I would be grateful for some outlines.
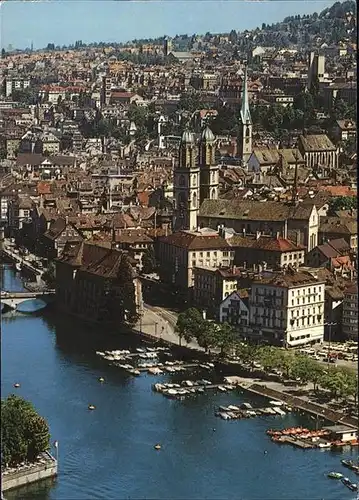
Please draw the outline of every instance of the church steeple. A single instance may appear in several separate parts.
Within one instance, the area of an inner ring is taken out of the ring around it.
[[[247,67],[247,63],[245,63],[244,72],[244,76],[242,88],[242,93],[240,117],[241,127],[241,131],[239,139],[239,153],[242,159],[242,163],[244,166],[247,162],[252,152],[252,120],[249,105],[248,86]]]
[[[218,185],[219,181],[218,179],[219,173],[215,158],[215,137],[210,128],[207,125],[202,131],[199,143],[199,155],[200,177],[200,198],[202,203],[204,199],[218,199]]]
[[[173,227],[175,231],[182,229],[196,230],[197,226],[197,219],[200,201],[200,171],[198,165],[196,165],[196,149],[193,135],[189,130],[185,130],[181,138],[178,157],[178,162],[174,169],[174,201],[175,205]]]
[[[195,166],[196,157],[195,152],[195,147],[193,135],[187,128],[183,133],[181,139],[179,150],[179,164],[180,168],[191,168]]]

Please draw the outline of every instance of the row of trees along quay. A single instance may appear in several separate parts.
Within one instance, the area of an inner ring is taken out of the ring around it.
[[[234,328],[228,323],[217,324],[212,321],[204,319],[200,311],[194,308],[190,308],[179,314],[176,326],[176,330],[180,339],[188,343],[194,340],[209,354],[214,350],[220,350],[219,356],[224,358],[230,354],[234,355],[242,362],[243,366],[248,367],[250,371],[254,370],[256,364],[260,365],[265,373],[275,372],[281,375],[284,380],[295,380],[305,385],[312,382],[315,393],[320,388],[329,393],[332,399],[353,397],[356,403],[358,399],[358,377],[354,370],[349,368],[325,365],[309,357],[298,352],[272,346],[259,346],[240,342]]]
[[[35,462],[40,453],[50,450],[50,436],[48,424],[44,418],[39,415],[33,405],[21,397],[15,395],[11,395],[1,401],[1,464],[2,468],[15,467],[25,462],[30,464]]]

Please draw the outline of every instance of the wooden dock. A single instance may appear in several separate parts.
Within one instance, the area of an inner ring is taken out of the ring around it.
[[[357,429],[359,423],[353,417],[349,417],[340,412],[326,408],[321,405],[303,400],[302,398],[283,392],[272,389],[266,386],[255,383],[249,384],[241,384],[237,384],[244,389],[255,394],[267,397],[273,399],[281,400],[294,409],[296,408],[305,412],[335,423],[340,423]]]
[[[288,436],[282,436],[282,437],[279,442],[280,443],[286,444],[290,444],[296,447],[303,449],[310,449],[314,448],[314,445],[310,442]]]

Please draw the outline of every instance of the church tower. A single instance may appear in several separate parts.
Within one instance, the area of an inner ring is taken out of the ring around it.
[[[200,178],[200,200],[202,204],[204,199],[218,199],[219,170],[215,158],[215,143],[214,145],[215,138],[210,128],[207,125],[202,131],[199,143],[199,156]]]
[[[238,150],[242,160],[242,165],[245,166],[252,152],[252,121],[249,106],[248,90],[247,73],[247,65],[245,65],[244,77],[242,91],[242,97],[240,117],[241,129],[238,146],[239,146]]]
[[[182,136],[179,148],[178,162],[174,170],[174,194],[175,204],[173,228],[176,231],[183,229],[196,230],[200,199],[200,170],[196,163],[196,150],[193,135],[186,129]]]

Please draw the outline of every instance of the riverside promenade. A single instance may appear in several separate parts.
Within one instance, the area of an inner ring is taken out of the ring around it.
[[[197,341],[193,341],[186,343],[183,339],[181,343],[178,335],[175,330],[178,315],[172,311],[158,307],[151,306],[146,304],[141,318],[137,323],[134,329],[137,332],[156,340],[167,342],[175,346],[179,346],[198,351],[204,352],[204,349],[198,345]]]
[[[358,428],[358,423],[356,419],[348,416],[339,411],[334,411],[325,404],[318,404],[309,400],[308,396],[296,396],[287,392],[288,388],[283,383],[264,380],[254,379],[250,377],[234,377],[239,380],[239,385],[244,389],[255,394],[264,396],[274,399],[279,399],[296,408],[303,411],[326,419],[332,422],[344,424],[353,427]],[[146,305],[144,309],[144,313],[141,319],[135,327],[135,331],[140,332],[145,336],[155,340],[163,341],[176,346],[181,346],[179,337],[175,330],[177,315],[172,311],[156,307]],[[204,349],[200,347],[196,341],[192,341],[188,344],[183,341],[182,347],[187,348],[195,352],[204,354]],[[311,389],[310,384],[301,389]],[[221,363],[226,364],[225,359]],[[227,364],[233,366],[233,362]]]

